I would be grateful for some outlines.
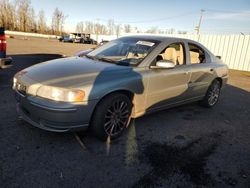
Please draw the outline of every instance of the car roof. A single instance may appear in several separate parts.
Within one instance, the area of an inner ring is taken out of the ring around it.
[[[165,42],[171,40],[171,41],[176,40],[180,40],[187,41],[195,43],[197,43],[196,41],[188,39],[176,37],[163,36],[155,35],[133,35],[129,36],[121,37],[122,38],[134,38],[141,39],[156,40],[161,42]]]
[[[129,38],[133,38],[143,40],[153,40],[161,42],[168,42],[183,41],[195,44],[201,47],[206,50],[209,54],[212,54],[205,46],[198,42],[193,40],[184,38],[176,37],[165,36],[155,35],[130,35],[132,36],[128,36],[120,37],[124,39]]]
[[[120,37],[124,39],[128,38],[132,38],[144,40],[153,40],[161,42],[172,42],[174,43],[176,41],[181,41],[179,40],[183,41],[198,45],[199,46],[201,47],[209,53],[207,54],[213,55],[213,54],[210,50],[200,43],[196,41],[189,39],[177,37],[164,36],[156,35],[132,35],[130,36]]]

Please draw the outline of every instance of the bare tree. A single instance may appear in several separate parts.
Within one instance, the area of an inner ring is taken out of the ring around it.
[[[36,18],[36,14],[32,6],[30,0],[0,0],[0,26],[2,26],[9,30],[14,30],[28,32],[50,33],[59,35],[62,35],[63,31],[64,24],[66,17],[63,12],[56,8],[52,16],[52,20],[51,27],[48,27],[46,23],[46,19],[44,11],[42,10],[38,13]],[[115,21],[113,19],[109,19],[106,25],[89,21],[85,22],[81,22],[77,23],[76,27],[76,31],[81,33],[85,32],[86,33],[98,34],[96,35],[102,34],[117,35],[117,38],[120,34],[122,28],[125,32],[128,33],[132,32],[132,28],[130,24],[125,24],[123,27],[119,24],[115,24]],[[152,33],[175,33],[175,29],[169,29],[164,31],[160,30],[156,27],[153,27],[145,32]],[[138,33],[142,32],[138,28],[134,27],[133,31]],[[186,31],[178,31],[178,33],[186,34]]]
[[[115,25],[115,30],[117,37],[118,38],[120,34],[121,29],[121,25],[117,24],[119,25]]]
[[[45,33],[47,31],[47,27],[45,14],[43,10],[40,10],[38,14],[38,18],[37,25],[38,32],[43,33]]]
[[[80,21],[82,22],[77,23],[76,28],[76,32],[83,33],[85,31],[84,22]]]
[[[131,33],[131,25],[130,24],[126,24],[125,23],[124,28],[125,33]]]
[[[58,34],[62,35],[63,29],[64,24],[66,17],[63,13],[64,12],[60,11],[57,7],[54,11],[52,18],[52,30],[53,34],[57,34],[58,36]]]
[[[107,29],[105,25],[99,23],[95,23],[94,26],[94,33],[98,35],[99,34],[107,34]]]
[[[35,12],[33,8],[30,8],[28,19],[28,26],[27,30],[33,32],[37,32],[37,25]]]
[[[17,0],[16,3],[17,7],[17,11],[18,25],[20,31],[24,31],[25,32],[29,30],[28,27],[29,27],[28,25],[30,21],[30,19],[33,19],[31,13],[32,15],[31,10],[32,12],[31,7],[30,0]]]
[[[164,34],[166,32],[163,30],[158,30],[158,34]]]
[[[7,29],[11,30],[15,30],[16,26],[16,22],[15,9],[13,5],[8,1],[10,0],[0,0],[0,26],[5,27]]]
[[[32,7],[30,0],[0,0],[0,26],[5,27],[5,29],[10,30],[14,30],[28,32],[33,32],[48,33],[49,29],[47,26],[44,11],[40,11],[36,20],[36,14],[33,8]],[[56,9],[53,15],[52,27],[53,31],[57,33],[57,34],[62,33],[64,22],[66,18],[66,17],[62,12],[57,9]]]
[[[108,33],[109,35],[113,35],[115,32],[115,24],[113,19],[109,19],[111,20],[108,20],[107,27]]]
[[[170,30],[170,34],[174,34],[175,30],[176,29],[172,28]]]
[[[146,31],[146,33],[150,33],[154,34],[158,33],[158,28],[156,27],[151,27],[150,29]]]
[[[88,33],[94,33],[94,26],[93,22],[91,22],[87,21],[86,23],[85,21],[85,32]]]
[[[182,30],[184,31],[180,30],[176,32],[179,34],[187,34],[187,31]]]
[[[83,23],[85,22],[78,22],[76,26],[76,32],[83,33],[83,32],[88,33],[97,34],[95,35],[104,34],[108,34],[108,31],[107,26],[99,23],[96,23],[88,21],[87,22]]]

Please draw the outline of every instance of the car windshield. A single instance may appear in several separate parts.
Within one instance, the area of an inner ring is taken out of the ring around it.
[[[122,38],[109,42],[87,54],[86,57],[107,62],[114,63],[120,65],[126,65],[126,66],[139,64],[152,50],[158,43],[158,41],[155,41],[138,38],[133,38],[125,37],[127,38]]]

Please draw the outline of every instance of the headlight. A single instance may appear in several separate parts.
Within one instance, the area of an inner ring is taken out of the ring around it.
[[[82,102],[84,99],[85,94],[84,91],[75,89],[70,90],[68,89],[54,87],[48,86],[41,86],[37,91],[37,96],[38,96],[49,99],[57,101],[72,102]]]
[[[13,84],[12,88],[15,89],[16,87],[17,80],[14,76],[13,80]]]

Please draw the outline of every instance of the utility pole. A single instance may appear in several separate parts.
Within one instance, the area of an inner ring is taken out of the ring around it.
[[[96,40],[98,44],[99,30],[99,20],[101,19],[97,18],[96,21],[95,27],[96,39]]]
[[[198,26],[195,27],[195,29],[197,32],[197,34],[200,34],[200,29],[203,15],[203,13],[206,11],[202,9],[200,10],[201,12],[200,13],[200,17],[199,21]]]

